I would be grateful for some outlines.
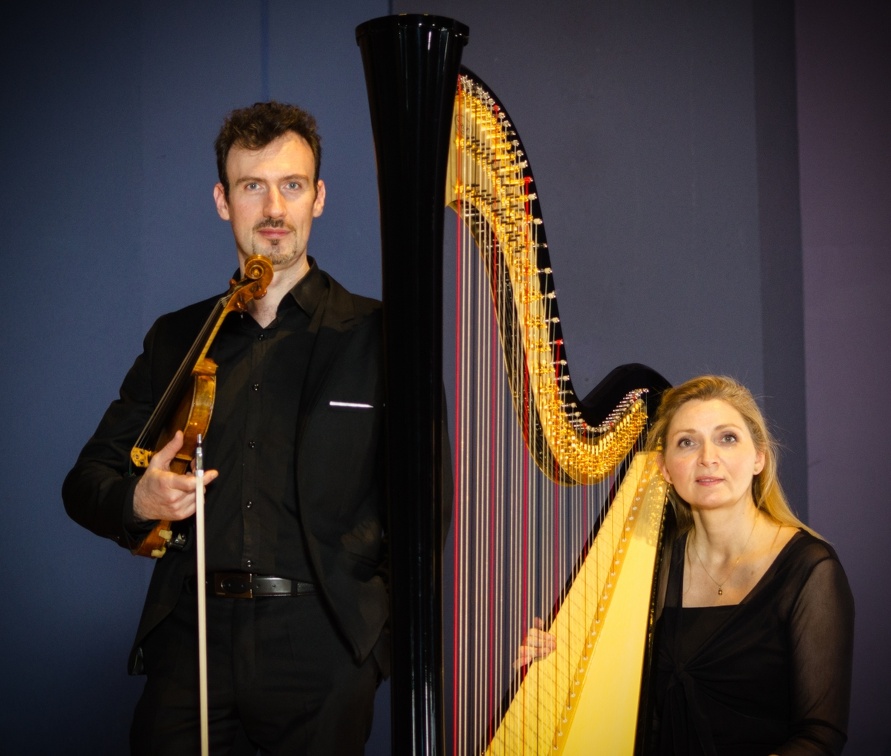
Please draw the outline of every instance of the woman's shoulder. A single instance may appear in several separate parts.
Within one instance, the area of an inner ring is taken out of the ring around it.
[[[802,561],[814,564],[827,559],[839,561],[837,554],[832,546],[825,540],[803,529],[799,528],[788,541],[786,548],[790,552],[790,557],[797,561]]]
[[[784,568],[779,573],[780,595],[785,596],[790,603],[781,600],[781,605],[787,605],[790,611],[802,616],[809,616],[813,612],[833,614],[833,622],[840,622],[848,626],[854,621],[854,599],[846,573],[833,546],[825,540],[802,529],[788,544]]]
[[[844,570],[834,548],[825,540],[803,529],[799,529],[789,541],[777,559],[777,573],[783,582],[802,585],[810,580],[815,574],[821,575],[830,580],[847,582]]]

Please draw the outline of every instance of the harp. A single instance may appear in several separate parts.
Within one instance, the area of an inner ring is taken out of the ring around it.
[[[454,754],[634,753],[652,619],[652,599],[665,502],[664,485],[651,456],[642,450],[649,411],[667,382],[643,364],[615,368],[584,400],[576,395],[569,372],[540,207],[526,153],[501,102],[474,76],[459,66],[468,28],[452,20],[429,16],[393,16],[370,21],[356,29],[365,68],[377,160],[381,213],[388,419],[392,623],[394,655],[392,690],[393,752],[442,753],[447,730]],[[446,422],[442,397],[443,206],[452,206],[460,220],[458,267],[462,279],[456,300],[455,467],[453,638],[448,707],[444,700],[442,632],[442,466],[447,457],[439,432]],[[539,616],[558,641],[555,653],[519,672],[512,663],[524,631]],[[482,371],[464,361],[463,353],[488,358]],[[451,709],[450,726],[443,723],[445,708]]]

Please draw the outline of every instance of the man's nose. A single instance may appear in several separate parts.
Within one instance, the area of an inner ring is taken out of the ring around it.
[[[285,203],[280,191],[276,188],[272,188],[268,193],[266,203],[264,210],[267,217],[281,217],[284,213]]]

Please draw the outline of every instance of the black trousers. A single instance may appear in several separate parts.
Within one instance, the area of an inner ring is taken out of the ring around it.
[[[249,753],[319,755],[362,754],[372,726],[374,697],[381,674],[372,656],[358,665],[332,625],[321,599],[316,595],[246,599],[207,598],[208,713],[211,755],[241,753],[246,739],[250,745]],[[131,752],[136,756],[195,756],[200,750],[197,596],[185,591],[171,615],[148,636],[143,647],[147,681],[131,727]]]

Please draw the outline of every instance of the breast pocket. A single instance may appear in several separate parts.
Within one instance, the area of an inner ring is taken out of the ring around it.
[[[332,400],[329,403],[329,407],[333,410],[337,411],[354,412],[370,411],[375,407],[369,403],[350,401]]]

